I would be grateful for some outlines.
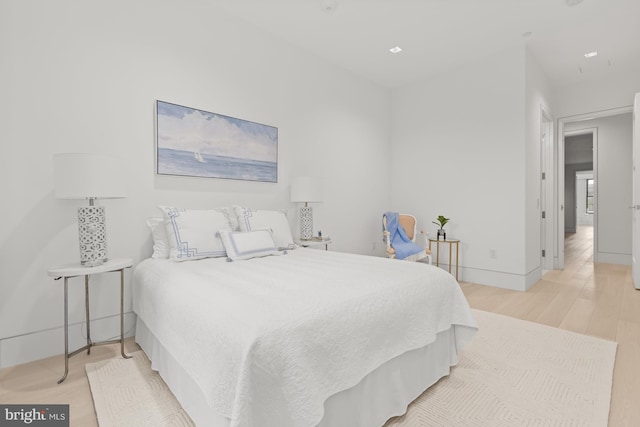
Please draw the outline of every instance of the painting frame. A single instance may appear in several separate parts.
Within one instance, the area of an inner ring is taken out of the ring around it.
[[[161,175],[221,179],[274,183],[278,183],[278,128],[273,126],[160,100],[154,102],[155,110],[155,175]]]

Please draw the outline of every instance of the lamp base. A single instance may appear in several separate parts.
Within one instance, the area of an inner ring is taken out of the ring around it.
[[[309,206],[305,206],[300,208],[300,240],[310,240],[313,236],[313,217],[312,208]]]
[[[79,241],[80,257],[81,265],[87,267],[93,267],[101,265],[108,260],[107,253],[105,209],[103,206],[98,206],[92,205],[78,208],[78,219]]]

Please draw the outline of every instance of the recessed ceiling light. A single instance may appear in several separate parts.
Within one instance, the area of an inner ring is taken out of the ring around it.
[[[585,58],[590,58],[594,57],[598,55],[598,53],[597,51],[594,51],[584,54]]]
[[[398,53],[402,51],[402,50],[399,46],[395,46],[397,47],[394,47],[388,50],[391,51],[389,52],[396,54],[394,53]]]

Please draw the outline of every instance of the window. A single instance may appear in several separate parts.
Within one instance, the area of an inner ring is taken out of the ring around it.
[[[586,213],[588,214],[592,214],[594,213],[593,209],[594,205],[594,180],[592,179],[587,179],[586,182]]]

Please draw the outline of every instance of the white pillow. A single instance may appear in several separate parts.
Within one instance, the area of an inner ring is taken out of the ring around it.
[[[273,234],[273,238],[278,248],[294,249],[296,247],[291,232],[289,223],[286,216],[286,210],[257,210],[238,206],[234,206],[234,210],[238,221],[240,231],[249,231],[263,229],[270,229]]]
[[[159,206],[162,211],[170,247],[169,258],[174,261],[182,261],[226,256],[225,248],[218,234],[218,230],[230,228],[226,212],[220,209],[204,210],[190,210],[182,208]]]
[[[168,259],[170,254],[170,246],[163,218],[159,217],[151,217],[146,219],[146,225],[151,229],[153,244],[153,251],[152,258],[157,259]]]
[[[259,230],[242,232],[238,231],[220,230],[219,234],[222,240],[226,250],[228,258],[232,260],[244,260],[259,257],[282,254],[277,248],[270,230]]]

